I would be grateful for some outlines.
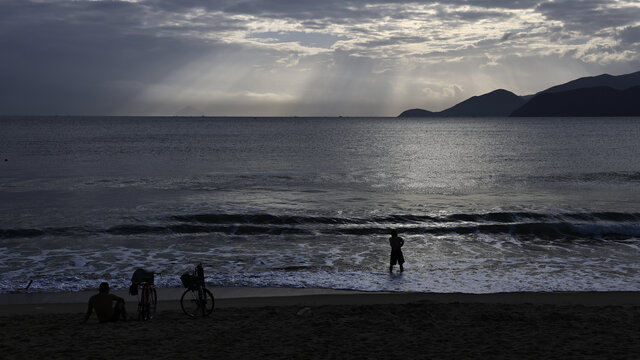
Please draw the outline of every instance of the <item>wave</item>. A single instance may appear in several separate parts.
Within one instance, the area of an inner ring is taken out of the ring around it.
[[[297,216],[262,214],[194,214],[192,215],[178,215],[169,217],[172,220],[186,222],[193,222],[213,224],[239,223],[283,225],[308,224],[359,224],[367,221],[358,219],[316,216]]]
[[[214,233],[223,233],[231,235],[249,235],[270,234],[274,235],[289,234],[307,234],[310,232],[300,229],[287,227],[273,226],[236,226],[232,225],[226,226],[216,226],[194,225],[181,224],[179,225],[157,226],[133,225],[121,225],[109,228],[105,232],[110,234],[119,235],[152,234],[168,234],[172,233],[177,234]]]
[[[0,229],[0,239],[14,239],[46,236],[63,237],[97,235],[105,234],[115,236],[189,234],[211,234],[216,233],[241,236],[274,235],[339,235],[362,236],[387,234],[391,228],[396,228],[406,235],[445,235],[449,234],[468,235],[473,234],[504,235],[524,239],[534,238],[548,240],[595,239],[629,240],[640,237],[640,214],[615,212],[565,213],[552,214],[529,212],[491,212],[489,213],[465,213],[436,216],[430,215],[399,215],[377,216],[367,218],[349,217],[304,216],[261,214],[202,214],[176,215],[154,220],[153,225],[142,223],[121,224],[104,228],[91,228],[82,226],[64,227]]]
[[[47,235],[58,236],[63,236],[86,235],[95,231],[84,227],[47,227],[49,228],[37,229],[33,229],[29,228],[25,229],[17,228],[19,229],[0,229],[0,239],[15,238],[26,238],[43,236]]]
[[[380,223],[400,224],[432,222],[437,223],[460,222],[489,222],[510,223],[528,220],[549,221],[568,219],[587,221],[611,221],[615,222],[640,221],[640,213],[602,212],[578,213],[566,213],[550,214],[530,212],[491,212],[487,213],[462,213],[439,216],[425,215],[391,215],[367,218],[341,217],[306,216],[275,215],[267,214],[199,214],[170,216],[170,220],[193,223],[222,224],[230,223],[249,224],[294,225],[317,224],[357,224]]]
[[[632,184],[640,182],[640,172],[628,171],[630,172],[602,172],[590,173],[572,174],[552,175],[548,175],[533,177],[534,180],[546,182],[546,181],[555,182],[603,183],[609,183]]]
[[[491,235],[505,235],[523,240],[528,239],[555,240],[596,239],[605,240],[628,240],[640,237],[640,225],[636,224],[611,226],[605,225],[585,225],[566,223],[522,223],[520,224],[494,224],[439,227],[403,227],[400,232],[411,235],[462,235],[478,234]],[[352,228],[336,230],[336,234],[363,235],[380,235],[387,234],[390,230],[381,228]]]

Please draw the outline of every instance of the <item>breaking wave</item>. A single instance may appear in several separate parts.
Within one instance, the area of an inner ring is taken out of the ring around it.
[[[578,213],[574,212],[553,214],[529,212],[491,212],[489,213],[462,213],[437,216],[431,215],[393,215],[378,217],[341,217],[307,216],[260,214],[200,214],[174,215],[157,219],[149,222],[119,224],[102,228],[83,226],[61,227],[0,229],[0,239],[14,239],[47,236],[61,237],[105,234],[117,236],[148,234],[154,235],[171,234],[196,234],[219,233],[227,235],[249,236],[256,235],[355,235],[360,236],[386,234],[393,228],[397,228],[403,233],[415,235],[423,234],[428,235],[467,234],[507,235],[521,239],[534,238],[548,240],[568,240],[582,238],[591,239],[626,240],[640,237],[640,213],[604,212]]]

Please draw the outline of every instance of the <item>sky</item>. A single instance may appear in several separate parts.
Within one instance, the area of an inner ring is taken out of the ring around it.
[[[0,115],[170,115],[259,116],[396,116],[405,109],[416,108],[441,111],[469,97],[502,88],[520,95],[528,95],[580,77],[604,74],[620,75],[640,70],[640,3],[636,0],[509,0],[395,1],[385,0],[126,0],[0,0]]]

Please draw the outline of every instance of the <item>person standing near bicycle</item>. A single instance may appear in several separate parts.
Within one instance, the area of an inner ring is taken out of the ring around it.
[[[113,294],[109,294],[109,284],[106,282],[102,282],[99,287],[99,293],[90,297],[88,304],[88,308],[83,323],[86,323],[94,310],[100,323],[113,322],[120,320],[126,321],[126,312],[124,299]]]

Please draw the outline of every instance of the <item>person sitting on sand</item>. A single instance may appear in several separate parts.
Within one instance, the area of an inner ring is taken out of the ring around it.
[[[117,321],[121,318],[126,321],[126,312],[124,299],[113,294],[109,294],[109,284],[106,282],[102,282],[99,287],[99,293],[91,297],[88,303],[88,308],[83,323],[87,321],[94,309],[100,323],[113,322]],[[111,303],[115,301],[115,306]]]
[[[393,267],[397,262],[399,265],[401,273],[403,270],[404,257],[401,249],[404,244],[404,240],[400,237],[398,235],[396,230],[391,230],[391,238],[390,236],[389,241],[391,248],[390,264],[389,271],[391,272],[393,271]]]

